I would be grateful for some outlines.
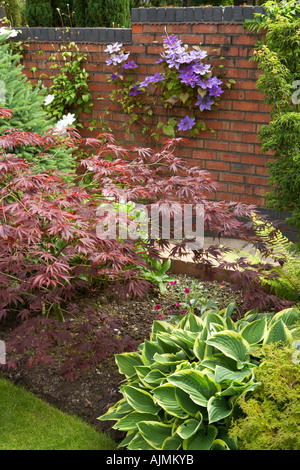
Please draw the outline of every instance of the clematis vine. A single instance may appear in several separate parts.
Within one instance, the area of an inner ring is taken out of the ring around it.
[[[162,91],[165,107],[183,106],[196,111],[191,115],[187,115],[182,119],[170,118],[167,125],[159,123],[158,128],[162,128],[163,132],[170,137],[175,138],[175,129],[182,132],[189,131],[193,136],[206,128],[204,121],[197,123],[197,113],[210,111],[223,93],[222,82],[213,72],[211,64],[205,62],[207,58],[207,52],[196,46],[191,49],[186,45],[175,35],[167,35],[163,41],[164,49],[156,63],[163,65],[163,71],[144,77],[142,81],[133,82],[131,78],[127,81],[124,75],[124,71],[129,72],[138,68],[137,63],[129,58],[130,53],[124,51],[122,44],[116,43],[108,46],[105,50],[110,56],[106,61],[107,65],[123,67],[121,73],[111,73],[110,80],[116,82],[123,88],[119,90],[118,100],[116,100],[117,93],[112,93],[111,97],[123,105],[123,110],[131,115],[131,123],[141,121],[137,115],[133,116],[133,109],[140,113],[142,109],[149,110],[161,93],[157,93],[157,87]],[[153,111],[148,111],[148,116],[152,116]],[[148,101],[142,101],[142,94]],[[119,98],[121,92],[123,98]],[[141,117],[145,122],[145,116]],[[134,102],[135,97],[138,101]]]

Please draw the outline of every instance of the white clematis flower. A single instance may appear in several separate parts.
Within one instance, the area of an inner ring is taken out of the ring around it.
[[[67,128],[71,126],[76,120],[75,115],[70,113],[67,114],[69,115],[63,115],[62,119],[56,123],[55,130],[60,133],[65,133]]]
[[[15,37],[19,34],[19,32],[15,30],[6,28],[7,27],[0,27],[0,36],[7,35],[8,35],[8,38]]]
[[[44,105],[46,105],[46,106],[52,103],[55,97],[54,95],[49,94],[49,96],[48,94],[44,100]]]

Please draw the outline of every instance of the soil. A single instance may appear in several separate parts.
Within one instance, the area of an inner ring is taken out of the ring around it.
[[[17,385],[21,385],[39,397],[63,411],[78,416],[100,431],[109,433],[118,442],[124,438],[125,434],[112,429],[114,422],[110,421],[100,421],[96,419],[103,414],[123,396],[119,393],[120,382],[125,378],[119,372],[113,356],[102,362],[97,367],[83,371],[73,382],[67,381],[60,371],[61,365],[59,346],[57,346],[57,359],[49,365],[41,365],[31,368],[26,367],[26,357],[19,363],[17,369],[4,369],[1,374]],[[142,300],[134,299],[122,301],[118,298],[113,298],[109,292],[94,292],[82,295],[77,300],[77,304],[82,307],[91,306],[109,314],[114,315],[122,320],[121,336],[127,334],[139,344],[149,337],[154,320],[157,320],[165,308],[164,313],[170,306],[170,295],[161,296],[159,291],[155,289]],[[229,285],[211,282],[206,284],[206,288],[215,294],[217,290],[220,308],[228,304],[234,295]],[[6,341],[16,325],[13,321],[0,325],[0,339]],[[8,350],[6,359],[10,360],[10,354]],[[159,303],[161,307],[158,311],[155,307]],[[174,295],[171,302],[178,300]]]

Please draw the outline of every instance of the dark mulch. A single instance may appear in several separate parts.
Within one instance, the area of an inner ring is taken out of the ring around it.
[[[16,384],[20,384],[33,393],[65,412],[79,416],[100,431],[109,432],[117,442],[125,436],[118,431],[111,429],[113,422],[102,422],[96,419],[106,412],[108,408],[117,402],[122,396],[119,392],[120,383],[124,378],[119,372],[113,356],[102,362],[95,368],[83,371],[73,382],[68,381],[61,375],[61,354],[57,345],[57,359],[49,365],[40,365],[29,369],[26,365],[26,357],[19,363],[17,369],[3,370],[1,374]],[[84,307],[91,306],[116,317],[122,320],[121,337],[126,334],[139,343],[149,338],[154,319],[156,321],[163,310],[155,310],[155,305],[159,304],[169,312],[169,308],[178,298],[174,295],[161,296],[157,290],[153,290],[144,300],[121,300],[112,296],[107,292],[91,292],[87,295],[81,295],[77,302],[84,312]],[[224,285],[216,283],[205,283],[206,289],[211,292],[211,296],[219,298],[221,308],[234,298],[229,285]],[[0,339],[7,340],[11,332],[16,325],[13,321],[0,324]],[[7,359],[11,358],[8,350]]]

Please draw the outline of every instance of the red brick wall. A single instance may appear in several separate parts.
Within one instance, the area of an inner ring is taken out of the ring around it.
[[[256,88],[256,82],[259,75],[256,62],[249,61],[258,37],[245,29],[242,24],[218,23],[186,23],[178,24],[141,23],[132,25],[132,43],[125,46],[139,65],[139,78],[157,71],[157,66],[153,65],[162,49],[162,44],[166,26],[168,34],[176,34],[182,41],[190,46],[202,44],[202,48],[208,51],[208,61],[216,66],[220,63],[220,57],[225,57],[223,72],[227,79],[233,78],[236,82],[230,91],[226,89],[220,100],[219,105],[214,111],[202,113],[204,121],[215,129],[215,135],[206,130],[194,138],[188,137],[189,143],[177,149],[178,156],[184,157],[188,164],[196,165],[211,172],[212,176],[219,182],[219,189],[216,195],[217,199],[233,200],[257,205],[263,207],[265,203],[263,196],[269,188],[267,184],[268,177],[266,163],[271,156],[261,154],[261,146],[257,136],[260,127],[270,120],[269,111]],[[142,134],[139,127],[132,129],[130,135],[126,134],[121,126],[127,118],[120,111],[119,105],[110,101],[109,96],[112,87],[107,81],[107,75],[112,71],[105,63],[106,55],[104,51],[106,44],[95,44],[77,43],[81,51],[89,54],[86,68],[90,75],[90,89],[93,95],[94,105],[91,116],[83,116],[87,127],[91,119],[105,118],[119,142],[128,146],[134,145],[155,147],[155,142]],[[48,60],[57,47],[57,43],[31,42],[24,58],[24,73],[35,82],[41,75],[45,87],[51,84],[48,78],[52,73],[50,66],[54,64]],[[166,118],[164,107],[155,109],[157,120]],[[188,114],[182,109],[176,109],[177,115]],[[109,114],[105,114],[105,107],[109,107]],[[34,73],[30,70],[34,67],[38,70]],[[83,134],[88,135],[90,131],[84,130]]]

